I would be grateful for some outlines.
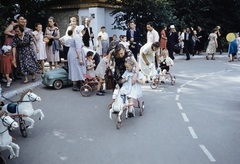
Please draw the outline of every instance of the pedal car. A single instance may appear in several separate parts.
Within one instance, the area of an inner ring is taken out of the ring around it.
[[[63,68],[56,69],[49,71],[42,75],[42,84],[43,84],[48,87],[52,87],[56,89],[60,89],[64,86],[72,84],[72,81],[68,79],[68,74],[67,69],[63,67]]]

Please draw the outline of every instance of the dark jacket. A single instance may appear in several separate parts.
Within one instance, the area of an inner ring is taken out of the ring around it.
[[[88,29],[86,26],[85,24],[85,26],[86,31],[85,34],[83,36],[83,42],[86,47],[89,47],[89,43],[90,37]],[[88,28],[90,29],[90,34],[92,34],[93,33],[92,28],[93,27]],[[92,40],[92,44],[94,45],[93,38],[90,40]]]
[[[174,50],[175,46],[178,42],[178,34],[175,32],[172,33],[168,32],[167,35],[167,49],[170,50],[168,49]]]
[[[134,42],[139,43],[141,39],[141,34],[139,29],[137,27],[134,32]],[[127,41],[130,41],[131,37],[131,33],[129,28],[126,32]]]

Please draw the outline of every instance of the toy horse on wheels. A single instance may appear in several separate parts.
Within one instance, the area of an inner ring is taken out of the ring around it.
[[[38,113],[40,114],[39,120],[42,120],[44,117],[44,115],[41,109],[38,109],[34,110],[33,107],[32,102],[41,101],[41,98],[35,94],[33,93],[31,89],[24,91],[21,96],[20,100],[16,103],[5,104],[2,108],[2,110],[7,112],[10,117],[14,118],[18,117],[19,118],[20,130],[23,137],[27,137],[27,133],[26,129],[28,128],[29,129],[33,128],[35,121],[31,118],[30,117]],[[30,126],[26,126],[25,121],[29,121],[31,123]]]
[[[8,159],[12,159],[18,157],[19,155],[19,151],[20,149],[18,145],[12,142],[12,138],[9,134],[8,128],[13,129],[18,127],[18,123],[9,116],[7,116],[7,113],[3,111],[0,111],[0,144],[0,151],[2,151],[8,149],[10,151],[10,155],[9,155]],[[0,161],[6,161],[1,157],[2,159]],[[14,153],[14,149],[16,150]]]

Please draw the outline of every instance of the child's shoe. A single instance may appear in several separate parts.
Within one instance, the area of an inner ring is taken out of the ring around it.
[[[80,90],[77,85],[73,85],[72,90],[75,91],[80,91]]]
[[[6,88],[9,88],[11,86],[11,82],[7,82]]]
[[[104,95],[101,91],[97,91],[96,95],[100,96],[104,96]]]

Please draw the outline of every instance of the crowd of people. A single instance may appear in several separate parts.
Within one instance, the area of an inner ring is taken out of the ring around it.
[[[181,55],[186,54],[186,60],[190,60],[190,55],[200,55],[205,48],[205,43],[207,40],[205,32],[199,25],[196,31],[191,27],[177,33],[174,25],[170,25],[168,30],[167,25],[162,24],[162,30],[158,32],[154,28],[154,23],[149,21],[146,25],[147,35],[147,42],[143,45],[140,44],[142,37],[140,30],[136,26],[134,21],[130,21],[128,30],[126,31],[126,35],[120,35],[119,38],[114,34],[110,43],[106,27],[102,26],[96,38],[97,42],[94,45],[94,36],[92,27],[90,25],[91,20],[87,17],[84,21],[84,25],[78,25],[77,17],[71,17],[69,25],[64,36],[60,37],[60,31],[56,21],[53,17],[48,17],[48,24],[44,32],[40,23],[36,23],[34,31],[27,27],[27,20],[21,15],[17,15],[3,33],[6,35],[4,45],[2,48],[3,52],[0,58],[0,71],[2,75],[2,80],[6,81],[6,87],[10,87],[13,80],[22,79],[18,76],[23,75],[23,84],[28,84],[30,75],[33,82],[36,78],[35,72],[45,74],[44,63],[46,60],[49,64],[49,69],[57,69],[61,58],[68,61],[69,79],[73,81],[72,91],[79,91],[80,87],[79,82],[83,82],[86,78],[83,74],[88,74],[92,77],[94,81],[98,81],[97,95],[103,96],[105,92],[103,87],[106,69],[113,68],[114,83],[120,86],[129,79],[128,74],[131,78],[132,86],[143,80],[142,77],[146,77],[146,84],[150,80],[149,75],[152,69],[151,65],[154,65],[155,73],[159,67],[163,74],[169,71],[169,67],[174,65],[174,52]],[[218,25],[207,38],[209,40],[206,51],[206,59],[209,60],[208,56],[212,55],[211,59],[215,60],[214,55],[218,47],[222,54],[221,35],[221,29]],[[233,61],[234,55],[236,55],[236,46],[240,45],[240,41],[236,35],[236,44],[231,43],[230,50],[230,61]],[[85,52],[84,47],[93,50],[95,46],[97,54],[92,51]],[[93,57],[99,55],[102,61],[95,61]]]

